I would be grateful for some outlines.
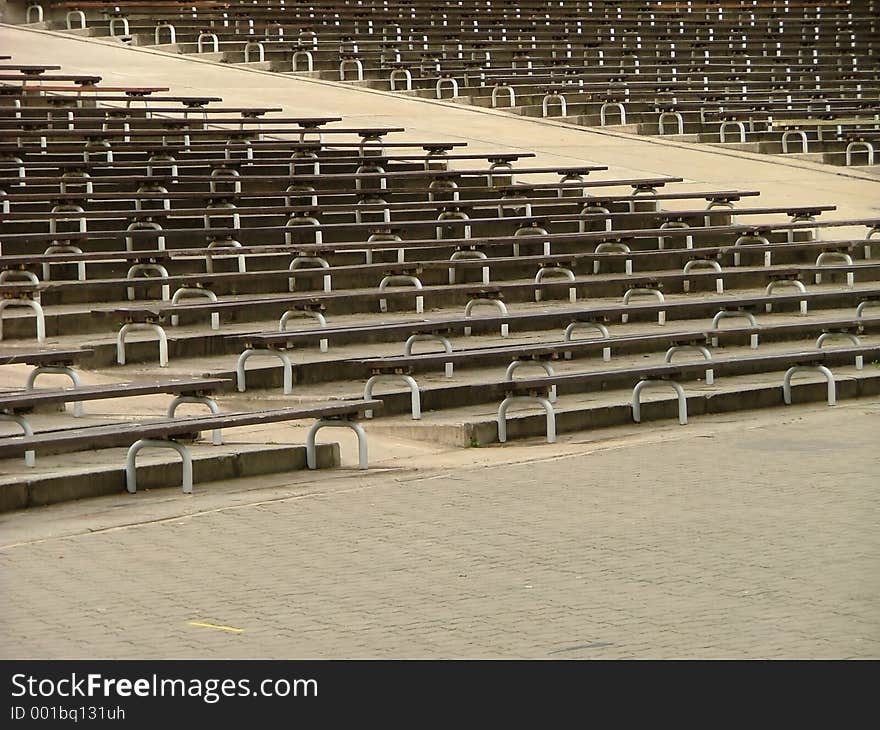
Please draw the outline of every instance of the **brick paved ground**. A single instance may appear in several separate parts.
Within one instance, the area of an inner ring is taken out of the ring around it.
[[[210,507],[182,516],[192,505],[175,490],[162,496],[162,507],[179,512],[141,525],[127,495],[95,501],[102,520],[116,508],[119,526],[90,532],[80,527],[65,536],[22,539],[21,525],[36,524],[33,513],[18,516],[16,539],[0,550],[3,601],[0,615],[0,653],[5,657],[643,657],[880,657],[880,454],[877,444],[880,402],[854,401],[835,408],[811,407],[774,414],[700,419],[685,428],[660,424],[640,431],[610,431],[600,440],[580,434],[555,447],[536,445],[454,452],[453,466],[320,475],[320,488],[280,498],[267,489],[213,494]],[[69,505],[44,509],[39,519],[62,531]],[[242,629],[241,633],[196,626],[191,621]],[[512,453],[530,461],[493,465]],[[15,516],[4,521],[10,535]]]

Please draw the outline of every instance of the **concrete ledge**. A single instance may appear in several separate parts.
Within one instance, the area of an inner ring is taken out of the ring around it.
[[[403,424],[383,424],[380,418],[371,425],[372,433],[461,447],[472,447],[498,443],[497,420],[486,420],[433,424],[428,420]],[[777,384],[759,385],[721,392],[687,395],[688,417],[770,408],[784,409],[782,398],[782,371]],[[629,402],[603,405],[565,408],[564,394],[560,394],[560,402],[557,406],[556,425],[558,433],[569,433],[632,424],[632,410]],[[541,437],[546,435],[546,415],[536,404],[532,407],[522,406],[507,413],[508,440]],[[863,374],[858,377],[840,376],[836,378],[838,401],[880,395],[880,372]],[[677,400],[670,397],[656,400],[648,398],[642,402],[641,421],[676,420],[678,413]],[[823,382],[792,383],[792,400],[794,404],[823,402],[827,396],[827,384]],[[388,403],[393,398],[382,394],[383,402]]]
[[[36,475],[22,474],[20,480],[10,475],[8,483],[0,485],[0,512],[5,512],[73,500],[125,492],[124,457],[120,451],[119,465],[109,466],[86,466],[62,473],[58,470]],[[194,481],[196,485],[215,481],[306,469],[306,450],[304,446],[267,446],[235,452],[215,455],[193,453]],[[138,489],[172,488],[180,490],[181,464],[177,457],[164,457],[169,452],[144,450],[144,462],[137,467]],[[317,445],[318,468],[338,467],[341,462],[338,442]],[[163,453],[163,460],[157,463],[146,463],[152,454]]]

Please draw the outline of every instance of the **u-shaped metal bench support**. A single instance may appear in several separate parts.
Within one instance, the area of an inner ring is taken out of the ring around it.
[[[827,379],[827,401],[829,406],[836,406],[836,386],[832,372],[825,365],[800,365],[789,368],[786,372],[783,379],[783,398],[786,405],[791,405],[791,380],[793,376],[799,372],[808,371],[813,371],[821,373]]]
[[[470,299],[465,306],[465,318],[470,318],[475,308],[479,306],[488,306],[495,307],[503,316],[507,316],[509,312],[504,302],[496,299]],[[502,323],[500,333],[502,337],[508,337],[509,327],[508,323]],[[471,327],[467,326],[463,329],[466,336],[471,336]]]
[[[631,253],[631,248],[626,244],[622,242],[601,242],[595,247],[594,252],[598,254],[607,253]],[[632,276],[633,270],[633,263],[631,258],[625,259],[625,273]],[[593,273],[596,274],[600,273],[600,260],[596,259],[593,263]]]
[[[43,309],[39,301],[28,299],[5,299],[0,301],[0,341],[3,341],[3,316],[6,309],[10,306],[23,306],[31,308],[35,312],[36,328],[36,338],[39,343],[45,342],[46,336],[46,332],[45,317]]]
[[[826,251],[819,254],[816,261],[816,266],[821,266],[828,265],[829,262],[840,261],[846,265],[853,266],[853,260],[850,254],[843,252]],[[854,287],[854,272],[849,270],[846,274],[846,286],[850,288]],[[814,275],[814,284],[820,284],[822,280],[822,273],[817,271]]]
[[[683,221],[665,221],[660,225],[660,229],[664,230],[673,229],[689,229],[691,226],[687,223]],[[685,236],[685,249],[693,249],[693,236],[689,234]],[[662,251],[665,247],[665,236],[658,236],[658,248]]]
[[[611,109],[617,109],[620,117],[619,125],[626,125],[626,113],[624,105],[622,102],[604,102],[600,108],[600,126],[606,126],[607,122],[607,112]]]
[[[623,296],[623,304],[628,305],[633,296],[652,296],[661,303],[665,303],[665,298],[662,292],[656,289],[652,289],[640,287],[635,287],[626,291]],[[666,311],[661,309],[658,313],[658,324],[663,326],[666,322]],[[628,322],[628,314],[624,312],[621,316],[622,323]]]
[[[771,295],[778,288],[782,286],[791,286],[802,293],[806,293],[806,287],[802,282],[796,279],[779,279],[768,284],[765,290],[766,295]],[[808,303],[806,299],[800,300],[800,314],[805,316],[808,312]],[[768,301],[765,305],[765,309],[768,313],[772,312],[772,303]]]
[[[861,340],[856,334],[847,332],[826,332],[819,335],[814,346],[820,350],[827,341],[835,339],[844,339],[848,341],[853,345],[857,347],[861,346]],[[864,355],[856,355],[854,364],[857,370],[862,370],[864,366]]]
[[[22,429],[24,437],[32,437],[34,434],[32,428],[26,418],[17,414],[4,413],[0,413],[0,421],[6,421],[16,423]],[[25,465],[31,468],[35,466],[35,450],[27,450],[24,455]]]
[[[718,329],[719,324],[722,319],[739,318],[746,318],[752,328],[757,328],[758,324],[756,318],[752,313],[748,312],[728,311],[722,310],[715,314],[712,320],[711,327],[714,330]],[[759,335],[753,332],[750,337],[750,349],[757,349],[759,342]],[[719,340],[717,336],[712,336],[711,343],[714,348],[718,346]]]
[[[498,98],[503,92],[507,94],[509,101],[509,107],[514,107],[516,103],[514,90],[511,86],[505,85],[497,85],[493,87],[491,94],[491,106],[494,108],[498,108]]]
[[[213,415],[220,415],[220,408],[214,399],[208,396],[178,395],[170,402],[167,412],[168,418],[173,418],[178,407],[183,404],[205,404]],[[222,445],[222,430],[218,428],[212,431],[212,443],[215,445]]]
[[[219,40],[217,34],[210,32],[203,32],[198,35],[197,40],[197,49],[198,53],[203,53],[206,41],[210,41],[213,47],[213,53],[219,53]]]
[[[677,127],[677,134],[681,135],[684,134],[684,122],[682,114],[677,111],[666,111],[659,114],[658,121],[658,130],[660,135],[665,135],[665,121],[671,118],[676,121]]]
[[[374,386],[381,382],[398,382],[401,380],[410,388],[411,394],[411,414],[413,420],[421,420],[421,406],[419,386],[412,376],[404,374],[377,374],[370,377],[365,384],[364,393],[364,400],[372,400]],[[372,410],[367,410],[363,412],[365,418],[372,418],[373,414]]]
[[[542,117],[550,117],[550,108],[553,103],[558,103],[560,110],[560,116],[564,117],[567,116],[567,102],[564,96],[559,93],[547,93],[542,100]]]
[[[189,449],[184,445],[172,440],[156,439],[140,439],[130,446],[127,453],[125,470],[126,476],[126,488],[128,492],[133,494],[137,492],[136,459],[138,453],[145,447],[150,447],[170,449],[176,451],[182,459],[182,491],[186,494],[192,493],[193,485],[193,470],[192,457]]]
[[[363,64],[360,59],[344,59],[340,61],[339,70],[340,81],[346,81],[346,68],[353,66],[356,72],[356,81],[363,81],[364,77],[364,71]]]
[[[404,91],[412,91],[412,75],[409,69],[401,68],[399,69],[395,69],[391,71],[389,76],[390,90],[393,91],[397,91],[396,81],[400,78],[402,78],[404,82]]]
[[[662,380],[642,380],[634,387],[632,395],[632,414],[633,420],[637,423],[641,423],[641,392],[648,387],[663,386],[668,386],[673,388],[677,394],[679,413],[678,417],[680,425],[687,425],[687,402],[683,387],[678,383],[674,381]]]
[[[389,285],[411,285],[420,291],[423,287],[421,282],[416,276],[404,275],[387,275],[380,281],[379,288],[380,292],[384,291]],[[415,313],[421,313],[424,311],[424,297],[420,295],[415,297]],[[387,299],[383,297],[379,299],[380,311],[384,313],[388,311],[388,306]]]
[[[313,268],[318,267],[330,270],[330,264],[323,257],[302,255],[294,258],[291,262],[288,268],[291,271],[301,268]],[[332,275],[329,272],[322,277],[323,281],[323,288],[326,293],[332,291]],[[296,289],[295,277],[290,277],[288,284],[289,291],[293,293]]]
[[[267,348],[248,348],[239,355],[236,365],[236,372],[237,390],[240,392],[246,392],[246,377],[245,364],[253,355],[268,355],[279,359],[283,366],[283,392],[286,396],[292,393],[292,378],[293,364],[290,357],[285,351]]]
[[[700,268],[710,268],[720,275],[722,272],[722,268],[719,262],[712,260],[695,259],[686,262],[683,268],[683,273],[687,276],[693,269]],[[724,289],[723,278],[720,276],[716,278],[716,292],[723,295]],[[683,282],[683,292],[690,292],[690,281],[686,278]]]
[[[719,132],[719,139],[721,143],[725,143],[727,141],[726,136],[726,131],[728,126],[733,126],[739,133],[739,143],[746,143],[746,131],[744,123],[742,121],[734,120],[727,120],[720,123]]]
[[[790,139],[797,139],[801,142],[803,154],[808,152],[808,139],[805,131],[801,130],[786,130],[782,135],[781,141],[783,154],[787,154],[789,151],[789,143]]]
[[[740,266],[741,256],[740,252],[736,250],[737,246],[756,243],[761,245],[770,246],[770,241],[764,235],[744,234],[736,239],[734,243],[734,266]],[[764,266],[770,266],[772,262],[772,254],[769,249],[764,252]]]
[[[127,279],[135,279],[137,274],[144,274],[148,276],[151,273],[156,273],[160,277],[167,279],[170,275],[165,266],[155,263],[142,262],[132,265],[128,270],[125,277]],[[168,301],[170,298],[170,285],[166,283],[161,285],[161,297],[162,301]],[[135,287],[126,287],[126,294],[129,301],[135,300]]]
[[[184,298],[205,298],[211,302],[218,302],[217,294],[211,290],[202,287],[186,286],[182,286],[175,291],[171,299],[171,305],[176,305]],[[211,330],[219,330],[220,326],[219,319],[219,311],[211,312]],[[179,316],[176,314],[172,314],[170,320],[172,326],[177,326],[179,321]]]
[[[159,367],[167,367],[168,363],[168,346],[167,337],[163,327],[155,323],[143,322],[130,322],[125,324],[121,327],[117,336],[117,363],[121,365],[126,364],[125,345],[125,339],[128,333],[132,331],[150,331],[155,333],[158,338],[159,356]]]
[[[74,18],[80,20],[80,29],[86,29],[86,17],[84,11],[77,9],[67,11],[65,18],[68,31],[69,30],[73,30],[74,26],[73,22]]]
[[[602,339],[610,339],[610,333],[608,328],[603,324],[598,322],[584,321],[571,322],[564,330],[563,341],[568,342],[573,341],[573,333],[579,329],[594,329],[598,331]],[[612,352],[610,346],[603,348],[602,354],[604,362],[610,362]],[[572,355],[570,351],[563,354],[565,359],[571,359]]]
[[[514,360],[508,366],[505,373],[505,380],[513,380],[514,373],[522,367],[529,365],[534,365],[543,369],[547,376],[552,377],[556,374],[554,369],[549,362],[534,360]],[[550,387],[548,395],[548,399],[551,403],[555,403],[557,399],[557,389],[555,384]]]
[[[35,381],[40,375],[47,374],[59,374],[68,376],[73,384],[74,389],[82,387],[82,383],[78,373],[70,367],[64,366],[41,365],[36,367],[29,373],[24,389],[29,391],[34,389]],[[84,415],[83,401],[75,401],[73,411],[74,417],[80,417]]]
[[[546,266],[539,269],[534,280],[535,284],[539,284],[548,276],[560,276],[573,283],[576,279],[574,272],[566,267],[556,266]],[[573,303],[577,301],[577,294],[575,285],[569,288],[569,301]],[[536,288],[534,294],[535,301],[540,302],[542,298],[542,294],[541,290]]]
[[[704,359],[709,363],[712,359],[712,355],[708,348],[702,345],[694,344],[685,344],[683,345],[675,345],[668,348],[665,354],[664,363],[671,363],[675,355],[680,352],[695,351],[703,355]],[[708,386],[714,384],[714,368],[707,368],[705,372],[705,381]]]
[[[367,436],[361,424],[355,421],[344,419],[319,419],[312,425],[307,434],[306,443],[308,468],[313,470],[317,468],[316,437],[318,431],[325,427],[347,427],[356,433],[358,441],[358,450],[359,468],[364,470],[368,469],[368,453]]]
[[[213,273],[214,269],[213,262],[215,258],[227,258],[233,256],[237,258],[238,269],[239,273],[246,273],[246,256],[242,254],[224,254],[218,256],[212,252],[221,248],[241,248],[242,244],[238,241],[233,239],[217,239],[209,242],[207,246],[209,250],[205,258],[207,273]]]
[[[279,320],[279,332],[286,332],[287,322],[296,315],[301,314],[305,316],[310,317],[318,321],[320,327],[326,327],[327,323],[326,318],[322,312],[307,310],[288,310],[283,313]],[[328,339],[321,339],[319,342],[320,352],[327,352],[329,347],[329,343]]]
[[[852,166],[853,162],[852,161],[853,153],[860,149],[867,153],[867,165],[873,165],[875,154],[873,146],[871,142],[861,141],[853,141],[848,144],[845,151],[846,166]]]
[[[505,443],[507,440],[507,427],[506,418],[508,410],[513,403],[526,401],[531,402],[535,401],[541,405],[544,409],[546,414],[546,439],[547,443],[555,443],[557,439],[556,434],[556,429],[555,412],[552,404],[549,399],[542,396],[508,396],[501,403],[498,410],[497,423],[498,421],[498,438],[500,443]]]
[[[160,40],[162,30],[167,30],[169,34],[169,44],[176,44],[176,29],[174,25],[166,23],[160,23],[155,27],[154,34],[154,39],[155,45],[160,45],[161,41]]]
[[[265,49],[263,43],[259,41],[250,41],[245,43],[243,51],[244,53],[244,62],[249,64],[252,50],[256,50],[257,52],[259,62],[265,62]]]
[[[411,357],[414,343],[422,341],[435,341],[441,343],[446,354],[450,354],[454,351],[451,341],[444,335],[432,333],[425,333],[423,334],[414,334],[409,336],[404,344],[404,357]],[[445,362],[445,376],[448,378],[452,377],[454,369],[454,362]]]
[[[130,28],[128,19],[124,17],[115,17],[110,19],[109,24],[109,33],[112,38],[117,36],[116,28],[117,24],[122,24],[122,35],[126,37],[130,36]]]
[[[305,59],[306,63],[306,71],[310,72],[314,70],[314,60],[312,52],[308,50],[300,50],[292,53],[292,66],[291,68],[292,72],[297,72],[300,70],[298,66],[300,59]]]
[[[30,3],[26,10],[26,23],[43,22],[44,14],[42,6],[37,3]],[[35,14],[36,20],[32,20],[32,14]]]
[[[452,98],[458,97],[459,93],[459,86],[457,80],[451,77],[442,77],[436,82],[435,89],[437,99],[443,99],[443,89],[446,84],[452,89]]]
[[[866,301],[860,302],[856,309],[856,318],[860,319],[863,317],[865,309],[870,306],[880,306],[880,301],[864,300]],[[1,335],[0,339],[2,339]]]
[[[486,252],[475,250],[460,250],[452,253],[449,260],[452,261],[464,259],[487,259]],[[483,284],[488,285],[490,282],[490,266],[483,266],[481,270]],[[456,284],[456,268],[450,265],[448,273],[449,284]]]

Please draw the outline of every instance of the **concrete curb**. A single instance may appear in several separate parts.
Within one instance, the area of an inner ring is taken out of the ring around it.
[[[49,472],[0,486],[0,513],[62,502],[125,492],[125,472],[123,464],[101,467],[96,465],[79,472],[61,474]],[[198,485],[216,481],[306,469],[306,450],[304,446],[267,446],[263,448],[218,455],[193,455],[193,482]],[[181,465],[177,457],[156,463],[138,465],[137,478],[139,491],[162,488],[180,489]],[[340,451],[338,442],[317,445],[318,468],[331,468],[340,466]]]

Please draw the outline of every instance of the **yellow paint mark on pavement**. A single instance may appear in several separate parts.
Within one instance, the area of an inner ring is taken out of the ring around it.
[[[228,626],[202,622],[190,621],[189,625],[196,627],[215,629],[239,634],[245,631],[242,629]]]

